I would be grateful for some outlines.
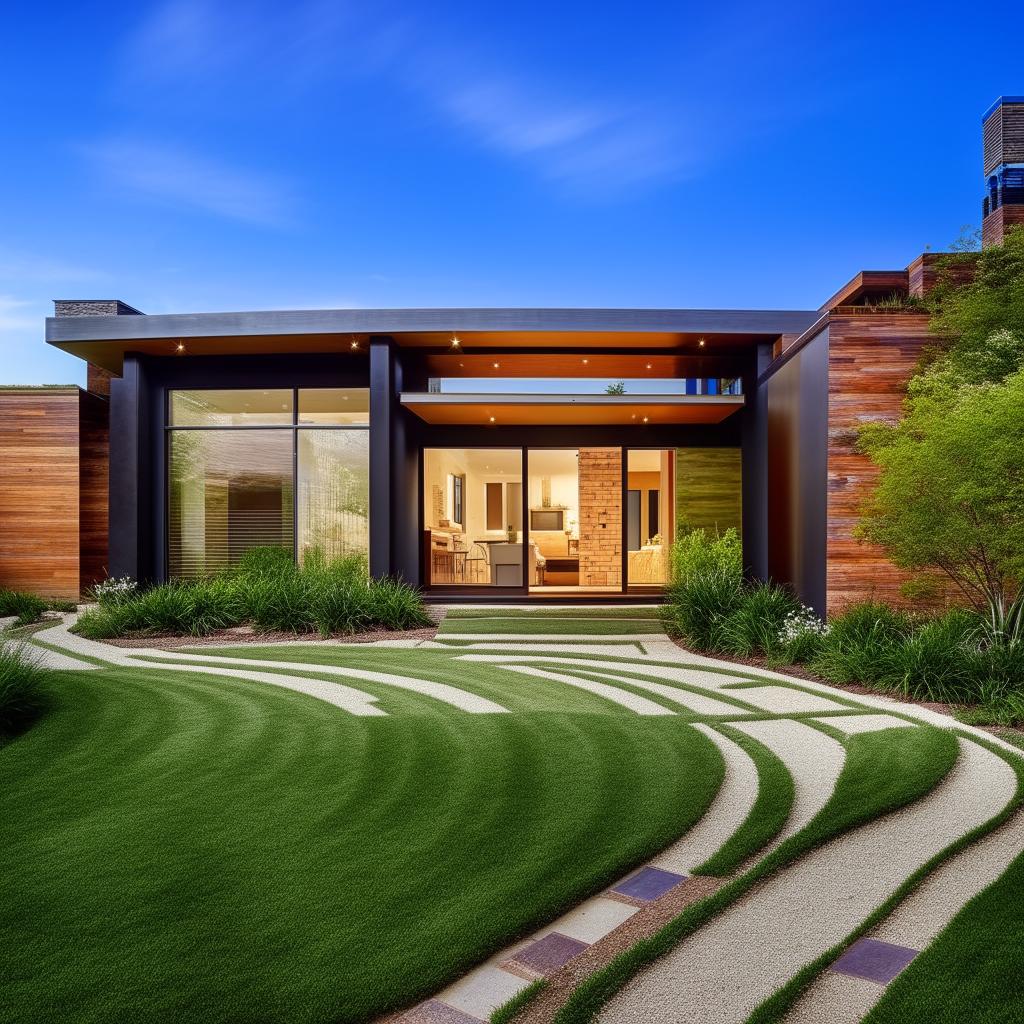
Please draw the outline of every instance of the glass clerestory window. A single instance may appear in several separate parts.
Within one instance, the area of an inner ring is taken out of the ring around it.
[[[179,390],[170,393],[168,436],[168,567],[171,578],[194,578],[235,566],[252,547],[282,547],[301,561],[318,551],[328,558],[369,555],[369,393],[367,388]]]

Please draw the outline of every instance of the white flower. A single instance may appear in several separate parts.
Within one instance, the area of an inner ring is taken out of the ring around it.
[[[138,583],[128,575],[121,578],[109,578],[96,585],[93,590],[94,595],[97,601],[112,600],[120,600],[131,596],[137,591]]]
[[[788,644],[807,634],[819,636],[827,635],[829,628],[828,624],[819,619],[815,612],[807,606],[802,606],[799,610],[789,613],[784,620],[779,632],[779,641],[783,644]]]

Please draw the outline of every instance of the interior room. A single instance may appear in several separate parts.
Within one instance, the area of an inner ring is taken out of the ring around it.
[[[523,567],[522,449],[424,449],[424,579],[428,586],[523,587]],[[531,579],[536,579],[540,570],[535,547],[530,547],[528,569]]]

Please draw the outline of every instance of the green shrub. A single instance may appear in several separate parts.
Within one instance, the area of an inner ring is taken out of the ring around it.
[[[24,646],[7,643],[0,645],[0,736],[16,734],[29,724],[41,711],[46,703],[41,686],[49,673],[27,651]]]
[[[41,598],[33,594],[5,589],[0,589],[0,617],[17,616],[17,625],[26,625],[39,620],[48,607],[47,602]]]
[[[736,609],[720,622],[720,649],[728,653],[747,657],[755,655],[777,655],[782,648],[781,633],[786,619],[801,607],[788,590],[774,583],[758,583],[747,589]]]
[[[899,677],[898,650],[913,632],[913,620],[908,614],[880,603],[871,602],[853,606],[830,622],[830,628],[811,664],[812,669],[827,679],[840,683],[858,682],[865,684],[892,682]]]
[[[744,596],[742,556],[739,538],[735,530],[731,529],[720,535],[710,536],[701,528],[682,535],[672,548],[671,579],[667,594],[665,621],[667,630],[702,650],[719,651],[724,650],[721,623],[740,607]]]
[[[977,615],[957,608],[935,619],[921,623],[894,649],[893,666],[896,684],[905,695],[916,699],[951,702],[974,700],[972,683],[976,683],[977,660],[980,625]]]
[[[371,628],[406,629],[430,624],[418,592],[396,580],[370,580],[364,558],[358,556],[329,560],[316,550],[307,554],[304,564],[297,567],[285,549],[263,547],[249,551],[238,566],[216,575],[192,581],[177,581],[102,603],[99,608],[89,610],[78,621],[76,631],[90,639],[104,639],[132,634],[149,635],[167,634],[201,636],[248,622],[258,630],[324,634],[352,633]]]

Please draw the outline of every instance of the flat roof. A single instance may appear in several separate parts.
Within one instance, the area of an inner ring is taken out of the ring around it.
[[[817,317],[815,311],[789,310],[501,308],[420,308],[416,309],[355,309],[291,310],[140,315],[52,317],[46,319],[46,340],[51,343],[101,340],[356,333],[381,334],[424,333],[458,331],[602,331],[759,334],[774,335],[804,330]]]
[[[456,333],[466,346],[485,348],[625,348],[678,349],[697,339],[743,345],[773,340],[784,334],[800,335],[819,316],[816,311],[790,310],[496,308],[419,308],[411,309],[339,309],[47,317],[46,342],[118,374],[126,352],[172,355],[180,343],[192,355],[340,352],[374,335],[391,335],[400,346],[442,350],[450,347],[451,336]]]

